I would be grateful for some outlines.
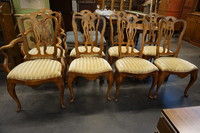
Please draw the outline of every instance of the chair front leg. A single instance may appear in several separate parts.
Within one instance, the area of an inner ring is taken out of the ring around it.
[[[119,101],[119,96],[120,90],[119,89],[122,81],[124,77],[118,72],[116,70],[115,74],[116,72],[115,77],[116,75],[115,79],[116,77],[116,93],[115,102]]]
[[[159,71],[155,71],[157,72],[154,72],[153,77],[153,79],[151,87],[149,90],[148,96],[149,98],[153,99],[155,98],[151,96],[152,94],[152,92],[158,81],[158,77]]]
[[[156,91],[154,95],[149,97],[152,99],[156,99],[161,85],[164,80],[166,76],[167,75],[169,74],[167,74],[163,71],[160,71],[159,74],[158,78],[159,77],[158,79]]]
[[[20,112],[21,110],[21,104],[16,94],[15,89],[16,84],[10,83],[8,80],[7,82],[7,90],[10,95],[15,101],[16,102],[18,107],[17,106],[16,112]]]
[[[64,83],[63,78],[61,78],[57,81],[59,82],[56,82],[57,87],[58,86],[60,94],[60,104],[62,109],[65,109],[66,107],[64,103]]]
[[[110,71],[107,75],[108,83],[108,87],[106,97],[107,95],[107,100],[110,100],[108,101],[112,100],[111,95],[110,97],[110,93],[114,80],[112,71],[111,73]]]
[[[197,79],[198,70],[196,70],[192,72],[191,75],[190,80],[187,86],[184,91],[184,96],[187,97],[189,96],[188,93],[187,93],[189,89],[194,83]]]
[[[72,86],[73,81],[76,77],[77,76],[69,72],[68,75],[68,80],[67,78],[68,86],[69,90],[71,94],[71,99],[69,101],[70,103],[74,102],[74,98],[75,98]]]

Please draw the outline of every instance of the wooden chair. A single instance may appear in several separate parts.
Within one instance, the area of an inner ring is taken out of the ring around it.
[[[86,78],[90,80],[93,80],[101,76],[105,76],[107,77],[109,82],[108,86],[107,95],[107,99],[111,100],[110,95],[110,90],[112,86],[113,82],[112,68],[111,67],[107,61],[103,58],[102,52],[104,47],[104,43],[103,38],[105,30],[106,23],[105,18],[102,17],[95,13],[88,13],[83,15],[81,13],[78,17],[78,15],[73,15],[73,22],[72,20],[74,35],[75,33],[75,41],[76,59],[73,60],[69,66],[68,73],[68,87],[71,93],[71,97],[70,102],[73,102],[75,97],[74,94],[72,87],[72,83],[77,76],[81,76]],[[75,22],[76,20],[80,20],[83,31],[84,43],[80,43],[78,40],[77,29],[77,25]],[[100,34],[97,33],[99,33],[98,28],[99,30],[100,23],[103,23],[101,31],[100,29]],[[80,49],[80,44],[84,44],[83,45],[84,50]],[[100,44],[98,44],[98,39],[96,38],[100,38]]]
[[[60,56],[60,51],[58,48],[57,54],[58,58],[62,57],[64,54],[65,57],[67,54],[68,48],[66,42],[66,35],[64,29],[62,27],[62,14],[58,12],[50,10],[45,8],[38,11],[33,12],[29,15],[34,16],[40,16],[41,12],[43,15],[43,13],[56,17],[56,18],[58,21],[59,27],[60,27],[59,31],[57,35],[62,39],[62,43],[59,45],[62,46],[65,50],[64,52],[63,50],[63,55],[61,55]],[[32,33],[28,35],[27,34],[27,38],[29,53],[32,54],[36,54],[37,52],[36,44],[35,43],[33,37],[33,33]],[[53,39],[53,35],[55,31],[54,32],[52,20],[49,19],[45,24],[45,25],[48,29],[47,35],[48,34],[49,34],[48,39],[49,37],[49,40]],[[30,19],[26,19],[23,24],[18,25],[18,26],[26,31],[32,29],[32,25],[31,18]],[[50,45],[48,46],[47,47],[47,53],[53,53],[54,51],[54,46]],[[23,50],[23,48],[22,49],[21,48],[23,54],[26,55]],[[42,18],[38,17],[36,17],[40,20]],[[26,59],[26,56],[23,57]],[[38,58],[37,56],[36,58]],[[23,47],[23,44],[22,46]]]
[[[134,77],[140,79],[142,79],[149,76],[153,76],[153,79],[151,87],[149,91],[148,96],[150,97],[151,94],[153,89],[157,82],[158,76],[158,68],[150,62],[148,60],[142,59],[142,54],[144,45],[145,37],[146,36],[149,24],[148,23],[145,19],[141,19],[135,18],[135,16],[130,14],[125,18],[119,19],[117,23],[118,29],[119,52],[119,58],[116,62],[115,65],[116,71],[115,71],[116,89],[116,96],[115,101],[119,101],[119,91],[120,85],[123,79],[128,76],[130,77]],[[135,43],[134,40],[136,34],[139,26],[143,27],[142,36],[142,40],[141,47],[139,52],[134,52]],[[127,50],[122,50],[122,47],[125,43],[126,49]],[[127,36],[127,40],[126,40],[120,36]],[[131,56],[135,56],[136,57],[131,57]],[[131,49],[128,47],[132,47]]]
[[[181,19],[177,19],[173,17],[166,17],[166,18],[160,21],[159,24],[159,42],[157,48],[157,53],[156,58],[157,58],[154,62],[154,63],[159,69],[159,77],[156,91],[152,98],[157,98],[158,92],[163,81],[164,80],[170,75],[176,75],[182,78],[186,77],[187,75],[191,76],[190,80],[184,91],[184,96],[188,96],[188,91],[189,89],[197,79],[198,68],[193,64],[183,59],[177,57],[181,47],[182,36],[183,37],[186,27],[186,21]],[[176,24],[177,25],[179,25],[180,30],[179,34],[178,41],[177,43],[173,43],[172,44],[171,39],[175,31]],[[159,47],[162,46],[164,50],[160,51]]]
[[[156,48],[158,44],[158,24],[160,20],[165,18],[165,17],[156,13],[150,13],[150,14],[145,16],[145,18],[150,24],[149,28],[151,28],[148,31],[148,35],[146,37],[145,44],[143,52],[143,58],[148,59],[148,60],[151,59],[155,59],[156,55]],[[160,51],[164,50],[162,49],[164,48],[160,47]]]
[[[119,56],[119,52],[118,48],[119,48],[118,46],[119,42],[117,41],[119,41],[117,37],[117,20],[119,19],[126,18],[127,14],[126,12],[122,11],[116,11],[115,14],[110,15],[110,48],[108,50],[108,60],[111,66],[116,60],[117,60]],[[122,50],[124,51],[126,50],[126,46],[121,46]],[[136,49],[134,49],[134,52],[136,53],[140,52]],[[125,38],[124,34],[120,34],[122,35],[121,37],[125,39],[124,36]],[[138,17],[134,16],[134,19]],[[131,47],[130,48],[131,50]]]
[[[73,29],[73,33],[72,37],[74,38],[74,42],[76,41],[75,37],[77,37],[77,42],[78,40],[79,47],[78,47],[81,52],[85,51],[85,47],[82,45],[85,45],[85,40],[86,42],[84,35],[84,30],[82,26],[80,26],[81,24],[80,19],[77,19],[77,17],[80,17],[87,14],[91,14],[92,12],[88,10],[81,10],[83,11],[79,12],[73,14],[73,19],[72,17],[74,25],[76,25],[76,30]],[[77,49],[73,48],[70,53],[69,55],[69,59],[68,64],[70,64],[76,57],[77,59],[76,51],[76,50]],[[98,45],[100,44],[100,39],[101,33],[98,31],[97,42]],[[104,37],[103,38],[103,44],[105,48],[106,45],[106,41]],[[90,34],[93,34],[93,36],[91,36],[94,42],[95,38],[95,35],[92,33],[94,32],[90,32]],[[99,50],[98,46],[94,46],[96,47],[93,48],[98,51]],[[105,54],[102,50],[102,56],[105,57]],[[101,26],[98,27],[100,28],[96,30],[100,30],[101,30]],[[88,46],[88,49],[91,49],[91,46]],[[92,54],[89,55],[92,56]],[[101,21],[100,23],[102,23]],[[83,54],[82,56],[84,56]],[[86,56],[88,56],[87,54]],[[68,36],[67,37],[68,39]]]
[[[0,53],[5,57],[4,62],[4,70],[8,73],[7,78],[7,89],[10,95],[15,101],[17,104],[17,112],[21,111],[21,104],[16,94],[15,89],[16,84],[23,84],[28,86],[35,87],[44,83],[50,82],[54,82],[58,86],[60,93],[60,102],[61,108],[65,108],[63,99],[64,95],[64,73],[65,67],[64,58],[61,56],[59,60],[57,54],[59,48],[60,55],[63,55],[64,49],[60,46],[62,41],[58,35],[59,33],[60,26],[58,22],[56,17],[44,13],[40,13],[40,15],[33,14],[24,16],[18,18],[18,23],[20,31],[21,36],[13,40],[7,45],[0,47]],[[8,66],[8,57],[5,51],[7,49],[9,49],[20,43],[24,44],[22,48],[26,57],[26,61],[18,65],[10,70]],[[36,53],[32,54],[29,52],[29,48],[28,39],[30,34],[32,36],[31,40],[35,43],[37,51]],[[27,20],[31,22],[32,26],[29,30],[22,29],[23,23]],[[54,30],[54,34],[50,34],[49,27],[45,24],[50,22],[48,21],[52,21]],[[47,47],[52,45],[54,49],[53,53],[47,53]]]
[[[101,9],[107,8],[107,9],[119,11],[126,10],[131,10],[132,9],[133,1],[134,0],[102,0],[101,7]]]

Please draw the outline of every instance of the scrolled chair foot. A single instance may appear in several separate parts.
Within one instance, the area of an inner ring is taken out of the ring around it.
[[[75,102],[74,101],[74,98],[72,98],[68,101],[71,103]]]
[[[150,95],[149,98],[152,99],[157,99],[157,95],[152,95],[154,96]]]
[[[21,107],[19,105],[16,109],[16,112],[20,112],[21,111]]]
[[[184,93],[184,96],[187,97],[190,95],[188,93]]]
[[[66,109],[66,105],[62,104],[61,107],[61,109]]]
[[[107,98],[108,101],[112,101],[112,99],[109,95]]]
[[[120,99],[116,97],[114,100],[114,102],[118,102],[119,100]]]

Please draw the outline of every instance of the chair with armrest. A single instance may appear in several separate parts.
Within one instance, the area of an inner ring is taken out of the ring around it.
[[[73,60],[69,66],[68,73],[68,87],[70,91],[71,95],[70,103],[71,102],[73,102],[75,97],[73,91],[72,84],[75,78],[79,76],[84,77],[90,80],[93,80],[101,76],[105,76],[107,77],[109,82],[108,84],[107,95],[107,99],[111,100],[110,95],[110,90],[112,86],[113,82],[112,68],[111,67],[107,61],[103,58],[101,58],[105,55],[102,55],[104,46],[104,41],[103,41],[105,29],[106,22],[104,18],[95,13],[89,13],[82,15],[74,15],[72,20],[72,24],[75,37],[75,41],[76,59]],[[79,42],[77,32],[77,25],[76,20],[80,20],[83,31],[83,34],[84,42]],[[101,22],[103,25],[102,30],[101,28],[100,35],[98,30],[99,28]],[[98,43],[98,37],[100,42]],[[82,48],[81,50],[80,48],[80,44]]]
[[[161,85],[164,80],[170,75],[176,75],[182,78],[187,77],[185,76],[191,75],[190,80],[184,91],[184,96],[188,97],[188,91],[189,89],[197,79],[198,67],[188,61],[185,60],[177,57],[181,47],[182,36],[183,37],[186,27],[186,21],[181,19],[177,19],[173,17],[166,17],[166,18],[160,21],[159,24],[159,42],[156,51],[157,54],[154,63],[159,69],[159,77],[156,91],[152,97],[153,98],[157,98],[158,93]],[[179,35],[177,43],[171,43],[172,39],[171,39],[174,33],[176,25],[179,25]],[[162,46],[164,50],[160,51],[159,47]]]
[[[33,12],[29,15],[38,15],[38,16],[42,13],[43,13],[56,17],[56,18],[58,21],[59,27],[60,27],[59,31],[57,35],[62,39],[62,44],[59,45],[65,49],[65,51],[63,53],[63,55],[60,55],[60,53],[59,48],[57,54],[58,58],[59,58],[64,55],[67,55],[68,48],[66,42],[66,35],[64,29],[62,27],[62,14],[59,12],[54,11],[45,8],[38,11]],[[27,36],[28,43],[29,53],[34,54],[37,52],[36,47],[36,45],[33,38],[33,34],[32,33]],[[50,41],[51,38],[52,39],[54,33],[52,20],[49,19],[45,24],[48,29],[47,33]],[[19,28],[22,28],[27,31],[31,29],[32,27],[31,19],[26,19],[23,24],[20,24]],[[47,47],[47,52],[49,53],[53,53],[54,49],[54,47],[50,45],[48,46]],[[22,48],[22,53],[24,53],[23,49]],[[38,17],[39,20],[42,18]],[[25,58],[26,60],[26,55]],[[22,46],[23,48],[23,45]]]
[[[5,59],[4,60],[4,70],[8,73],[7,78],[7,89],[10,95],[14,100],[17,104],[17,112],[21,111],[21,104],[16,94],[15,89],[16,84],[23,84],[32,87],[38,86],[44,83],[51,82],[55,83],[59,89],[60,97],[60,102],[61,108],[65,108],[63,99],[64,95],[64,79],[65,65],[64,56],[60,56],[58,59],[57,53],[59,48],[60,55],[63,55],[64,50],[61,46],[62,41],[58,35],[59,34],[60,26],[58,21],[56,17],[43,13],[38,14],[40,15],[33,14],[25,16],[18,17],[18,23],[20,31],[21,36],[13,40],[7,45],[0,47],[0,53],[4,55]],[[8,57],[5,50],[14,47],[14,45],[18,45],[18,43],[22,43],[23,45],[22,49],[26,57],[26,61],[18,65],[12,69],[9,69],[8,64]],[[32,36],[31,39],[35,44],[36,53],[32,54],[29,51],[28,37]],[[31,22],[32,26],[28,31],[21,27],[22,26],[26,20]],[[45,24],[50,22],[51,20],[54,26],[53,28],[54,34],[49,34],[49,26]],[[48,51],[48,46],[52,46],[54,49],[50,54]]]
[[[135,16],[130,14],[125,18],[119,19],[118,19],[117,23],[118,31],[119,51],[119,55],[118,59],[115,64],[116,71],[115,71],[116,89],[116,96],[115,101],[118,101],[119,99],[120,86],[122,81],[125,77],[134,77],[138,79],[142,79],[147,77],[152,76],[153,78],[152,84],[150,89],[148,95],[150,98],[153,89],[155,86],[157,82],[158,76],[158,68],[150,62],[149,61],[142,58],[142,54],[144,45],[145,37],[147,33],[148,27],[149,26],[148,22],[144,19],[135,18]],[[135,46],[135,42],[134,39],[136,36],[137,31],[139,26],[143,27],[142,36],[142,40],[141,47],[139,52],[135,52],[134,50]],[[125,46],[125,50],[122,49],[123,44]],[[122,38],[122,36],[126,36],[127,39]]]

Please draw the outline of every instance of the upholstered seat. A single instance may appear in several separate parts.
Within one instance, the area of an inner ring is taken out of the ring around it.
[[[70,53],[71,58],[72,57],[76,57],[76,51],[74,47]],[[86,51],[86,50],[85,46],[79,46],[78,48],[80,52],[82,52]],[[94,47],[93,49],[96,53],[97,52],[100,50],[98,47]],[[88,46],[88,51],[91,51],[91,46]],[[105,54],[102,50],[102,56],[105,56]],[[90,56],[95,56],[93,55],[87,55]],[[82,56],[84,56],[83,54]],[[85,56],[87,56],[86,54]]]
[[[114,47],[110,47],[108,50],[109,57],[110,56],[118,57],[119,55],[118,46],[113,46]],[[123,53],[124,52],[126,51],[126,46],[122,46],[121,48]],[[134,48],[134,52],[136,53],[140,52],[138,50]],[[131,51],[132,47],[129,47],[129,51]]]
[[[66,66],[65,62],[66,58],[65,57],[64,52],[67,48],[64,50],[62,46],[61,28],[60,22],[57,17],[58,17],[56,12],[55,16],[53,15],[53,11],[47,9],[48,13],[44,12],[47,10],[43,10],[38,12],[34,12],[29,15],[23,15],[18,18],[18,25],[20,33],[19,37],[13,40],[7,45],[0,47],[0,52],[4,57],[4,66],[3,64],[4,69],[7,73],[7,88],[8,92],[13,99],[17,103],[17,107],[16,111],[19,112],[21,109],[21,104],[16,93],[15,88],[16,84],[21,84],[26,85],[32,87],[36,87],[42,84],[51,82],[56,84],[59,90],[60,104],[61,108],[65,108],[64,101],[64,87],[65,71],[66,73],[65,66]],[[15,68],[10,69],[8,63],[9,63],[9,59],[6,51],[16,46],[20,43],[21,45],[21,52],[23,52],[26,61],[23,62],[14,67]],[[25,22],[30,22],[29,28],[27,30],[24,26]],[[55,30],[51,32],[51,28]]]
[[[35,80],[48,79],[58,77],[62,77],[61,73],[62,67],[61,63],[55,60],[43,59],[38,59],[36,60],[32,60],[24,62],[20,64],[10,71],[8,75],[7,74],[7,79],[27,80]]]
[[[151,56],[155,57],[156,55],[156,47],[158,46],[144,46],[143,53],[144,56]],[[159,52],[163,52],[163,47],[160,47],[159,50]],[[168,50],[166,49],[165,49],[166,51]]]
[[[117,60],[115,65],[117,69],[120,73],[126,73],[139,74],[143,74],[150,73],[156,71],[158,71],[158,68],[150,62],[146,60],[141,58],[125,57],[124,58]]]
[[[68,72],[74,72],[84,74],[96,74],[105,72],[110,71],[112,71],[112,69],[108,62],[105,59],[97,57],[80,57],[82,58],[78,58],[72,61],[69,68]]]
[[[54,52],[54,47],[52,46],[47,46],[46,52],[49,54],[53,54]],[[36,55],[38,52],[37,48],[32,48],[34,49],[31,49],[28,53],[32,55]],[[58,49],[57,54],[57,58],[60,58],[61,57],[61,51],[62,50]],[[41,55],[44,55],[44,49],[43,51],[44,47],[40,47]],[[63,55],[62,56],[65,57],[65,51],[63,51]],[[33,59],[37,58],[39,57],[33,57]],[[26,56],[25,57],[26,59]]]
[[[152,96],[152,98],[157,98],[158,93],[161,85],[163,81],[169,77],[171,75],[176,75],[181,78],[183,78],[189,75],[190,75],[190,80],[186,87],[184,91],[184,96],[188,97],[188,92],[189,88],[193,85],[197,78],[198,72],[198,68],[193,64],[188,61],[185,60],[177,57],[180,50],[182,38],[185,32],[186,26],[186,21],[181,19],[178,19],[174,17],[170,16],[169,16],[159,21],[159,34],[158,47],[162,47],[164,48],[161,53],[161,51],[155,50],[157,51],[156,56],[156,60],[155,58],[154,63],[159,69],[159,78],[157,83],[157,87],[155,92]],[[177,31],[177,33],[179,33],[177,41],[172,43],[172,38],[175,31]],[[176,28],[177,25],[180,28]]]
[[[87,10],[83,10],[83,11],[76,13],[73,14],[72,24],[74,33],[77,33],[77,28],[80,24],[76,21],[81,22],[81,27],[83,30],[83,36],[85,41],[80,43],[76,36],[79,34],[75,34],[75,49],[72,50],[70,54],[70,59],[74,59],[69,63],[68,74],[68,79],[67,77],[68,86],[71,96],[70,102],[73,102],[75,98],[72,85],[74,80],[79,76],[87,78],[89,80],[94,80],[103,76],[107,77],[108,81],[108,87],[106,96],[108,100],[111,100],[110,93],[111,88],[113,83],[113,73],[112,68],[108,62],[103,58],[101,57],[105,57],[105,53],[103,53],[104,45],[105,45],[104,40],[104,35],[106,23],[105,18],[95,13],[91,13],[91,12]],[[101,21],[101,26],[100,24]]]
[[[183,59],[174,57],[161,57],[157,59],[154,62],[155,65],[162,71],[178,72],[188,72],[199,69],[193,64]]]

